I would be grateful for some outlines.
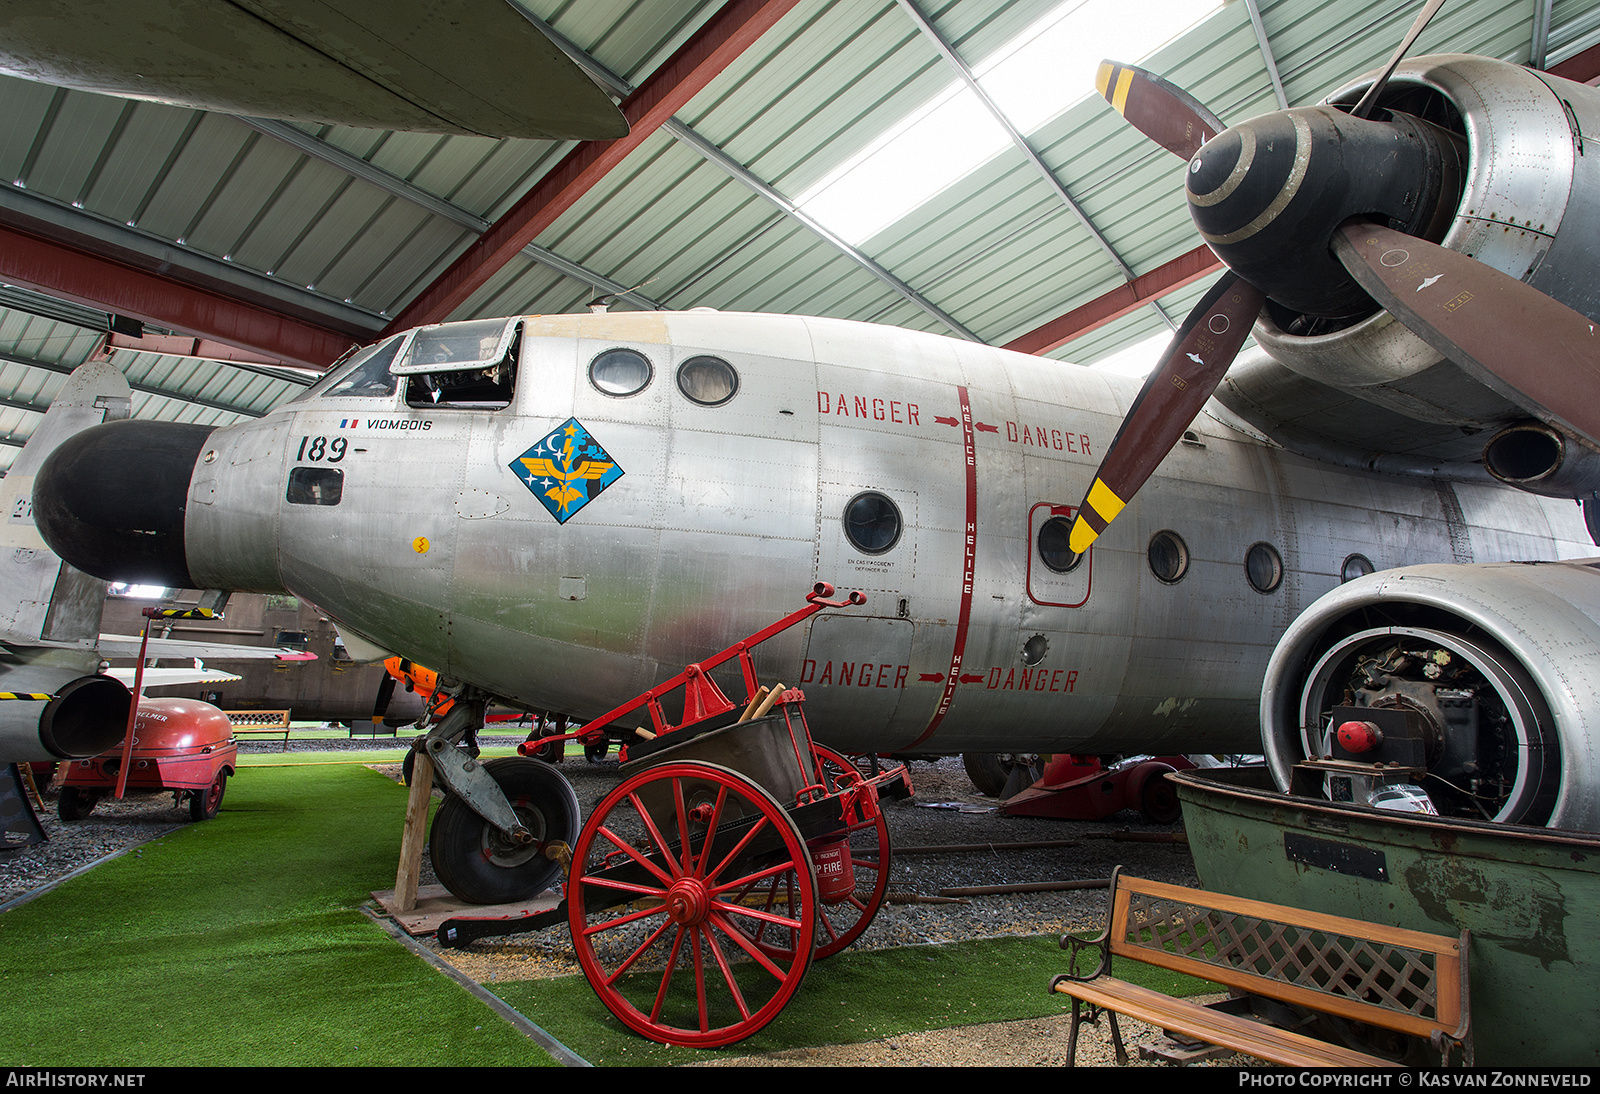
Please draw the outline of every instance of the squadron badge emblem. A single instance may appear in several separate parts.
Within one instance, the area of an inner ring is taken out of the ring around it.
[[[575,418],[570,418],[507,465],[559,523],[563,524],[625,473],[601,446]]]

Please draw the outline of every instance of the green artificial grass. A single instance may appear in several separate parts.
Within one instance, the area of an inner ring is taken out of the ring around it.
[[[466,991],[395,941],[358,910],[393,880],[407,792],[361,763],[398,760],[397,749],[370,752],[243,755],[218,819],[188,827],[107,863],[0,917],[0,1066],[369,1065],[439,1066],[552,1065],[551,1056]],[[813,965],[792,1001],[765,1029],[715,1054],[741,1055],[822,1044],[858,1042],[912,1031],[1061,1014],[1068,1004],[1045,987],[1066,965],[1054,938],[1035,937],[845,953]],[[493,992],[588,1061],[603,1065],[671,1065],[705,1059],[712,1050],[674,1049],[639,1038],[609,1014],[581,975],[548,980],[493,982]],[[1127,963],[1117,973],[1173,995],[1215,990],[1201,981]]]
[[[747,1039],[720,1050],[677,1048],[657,1044],[637,1036],[606,1010],[583,976],[495,983],[494,993],[591,1063],[602,1066],[672,1066],[720,1056],[742,1056],[815,1045],[853,1043],[954,1026],[1045,1017],[1067,1013],[1071,1002],[1047,989],[1050,978],[1066,970],[1067,954],[1058,947],[1056,937],[1032,936],[859,952],[848,950],[811,966],[793,999],[771,1023]],[[1158,968],[1126,962],[1117,964],[1117,976],[1177,997],[1217,991],[1216,985]]]
[[[358,765],[243,768],[229,786],[222,813],[214,821],[193,825],[111,861],[0,917],[0,1064],[12,1066],[370,1065],[444,1066],[553,1064],[546,1053],[456,984],[402,947],[359,911],[372,889],[392,884],[406,799],[404,788]]]

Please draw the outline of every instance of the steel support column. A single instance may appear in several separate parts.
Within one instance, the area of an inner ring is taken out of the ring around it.
[[[89,306],[102,307],[155,325],[180,330],[257,352],[273,359],[320,369],[328,365],[358,340],[349,333],[318,326],[263,307],[174,280],[158,272],[141,269],[0,223],[0,280]]]
[[[1221,268],[1222,264],[1207,246],[1202,245],[1127,283],[1003,345],[1005,349],[1040,355],[1046,354],[1072,340],[1126,315],[1147,304],[1152,299],[1183,287]]]

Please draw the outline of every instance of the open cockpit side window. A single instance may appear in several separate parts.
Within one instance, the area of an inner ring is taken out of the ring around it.
[[[450,407],[476,409],[500,409],[510,405],[514,394],[522,325],[518,319],[468,320],[421,328],[410,335],[409,344],[389,371],[405,380],[405,402],[412,408]]]

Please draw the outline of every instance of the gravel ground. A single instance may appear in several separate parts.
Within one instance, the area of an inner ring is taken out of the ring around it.
[[[915,797],[887,804],[886,813],[894,854],[889,898],[855,947],[878,948],[1010,935],[1095,931],[1103,917],[1104,891],[1097,889],[942,898],[939,893],[956,887],[993,886],[1106,878],[1118,863],[1136,875],[1187,885],[1198,884],[1179,826],[1148,826],[1130,811],[1095,823],[1003,816],[973,788],[958,757],[910,765]],[[40,817],[50,840],[38,846],[0,854],[0,907],[116,852],[139,854],[138,846],[189,823],[187,806],[174,806],[170,794],[102,801],[86,820],[65,824],[55,816],[53,792],[47,791],[46,812]],[[873,1063],[906,1066],[957,1066],[983,1063],[1064,1064],[1065,1017],[1058,1019],[934,1031],[852,1046],[828,1046],[741,1060],[749,1065],[800,1066]],[[439,950],[442,957],[492,990],[493,982],[576,972],[566,931],[551,931],[476,942],[468,950]],[[616,782],[616,763],[568,758],[561,766],[586,810]],[[1111,1062],[1102,1033],[1088,1030],[1080,1040],[1080,1063]],[[370,740],[293,742],[289,751],[371,748]],[[278,741],[241,744],[241,752],[280,752]],[[933,853],[914,849],[983,844],[985,850]],[[1147,1035],[1126,1022],[1124,1033],[1130,1047]],[[1046,843],[1051,846],[1012,850],[1001,844]],[[517,738],[484,738],[485,745],[521,741]],[[434,881],[425,861],[423,884]]]

